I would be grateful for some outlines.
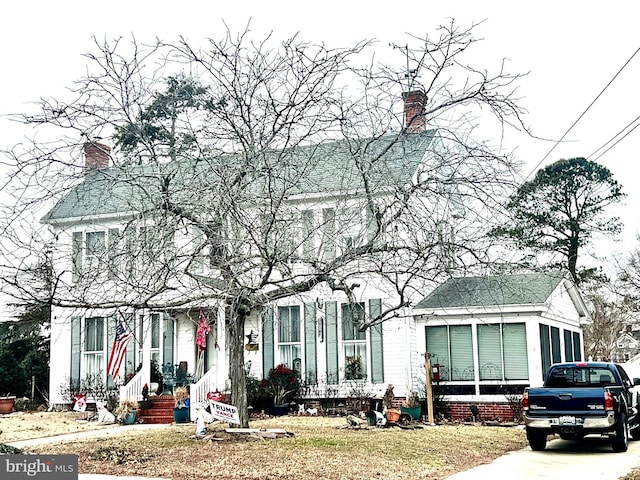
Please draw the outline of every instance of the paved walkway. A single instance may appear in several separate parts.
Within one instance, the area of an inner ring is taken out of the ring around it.
[[[172,424],[136,424],[132,425],[115,425],[111,428],[106,428],[39,438],[9,442],[6,444],[19,448],[25,448],[30,446],[69,441],[74,441],[78,439],[99,437],[116,436],[120,436],[128,431],[135,431],[154,430],[166,428],[171,428]],[[81,474],[79,476],[79,480],[171,480],[169,479],[161,479],[136,476],[114,476],[99,474]]]

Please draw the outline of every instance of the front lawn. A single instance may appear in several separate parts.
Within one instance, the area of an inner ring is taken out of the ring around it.
[[[344,418],[312,417],[282,417],[273,419],[252,421],[251,428],[283,428],[295,435],[290,438],[235,442],[229,441],[195,440],[195,425],[175,425],[163,430],[132,434],[120,437],[88,439],[76,442],[28,448],[29,453],[79,454],[79,473],[94,473],[118,475],[141,475],[179,480],[208,480],[214,477],[229,479],[262,479],[295,480],[309,478],[333,480],[380,479],[442,479],[456,472],[490,461],[508,451],[526,447],[525,432],[514,428],[461,425],[431,426],[410,430],[394,428],[347,429]]]

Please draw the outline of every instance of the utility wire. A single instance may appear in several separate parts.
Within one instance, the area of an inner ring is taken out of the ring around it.
[[[637,128],[640,126],[640,123],[638,123],[625,134],[625,135],[620,138],[608,148],[594,159],[592,161],[596,161],[604,155],[621,141],[625,138]],[[615,136],[611,139],[605,144],[593,153],[595,153],[603,148],[609,143],[617,136],[619,135],[632,124],[637,121],[640,117],[639,116],[632,122],[626,126]]]
[[[532,173],[536,171],[540,166],[564,139],[595,103],[604,93],[613,82],[626,67],[640,50],[640,46],[624,64],[602,90],[573,123],[562,136],[536,165],[530,173],[524,178],[526,179],[530,177]]]

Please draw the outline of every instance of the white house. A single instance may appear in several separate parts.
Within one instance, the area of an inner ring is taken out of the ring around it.
[[[150,381],[153,361],[162,366],[177,367],[192,380],[191,395],[194,401],[204,399],[206,392],[229,389],[228,334],[223,320],[226,304],[221,298],[219,257],[210,231],[226,231],[225,245],[242,251],[249,236],[265,230],[264,213],[248,218],[255,205],[234,214],[245,230],[239,234],[230,222],[222,222],[221,206],[199,194],[199,186],[226,188],[215,174],[234,166],[234,154],[218,156],[213,162],[166,162],[109,167],[110,148],[104,144],[85,144],[86,176],[43,218],[53,231],[53,267],[58,295],[65,300],[52,308],[50,397],[52,404],[68,403],[67,387],[95,378],[113,386],[114,378],[105,371],[119,322],[131,336],[116,383],[128,382],[120,390],[120,396],[139,397],[143,384]],[[359,274],[345,263],[342,273],[355,286],[352,298],[322,282],[310,289],[278,299],[260,311],[252,311],[245,326],[245,361],[251,373],[261,379],[273,366],[283,363],[296,368],[306,381],[317,384],[317,396],[325,395],[329,389],[336,395],[347,395],[348,382],[355,381],[370,394],[381,394],[389,383],[396,385],[395,395],[402,396],[412,389],[417,369],[415,325],[406,306],[395,310],[395,317],[361,331],[360,324],[397,307],[398,298],[383,275]],[[361,171],[356,169],[355,145],[342,141],[302,147],[272,154],[298,158],[320,158],[321,162],[303,164],[309,171],[299,174],[293,161],[290,174],[299,176],[293,192],[284,200],[294,213],[291,219],[270,219],[282,222],[273,239],[274,252],[296,253],[271,272],[277,289],[279,278],[309,275],[303,261],[328,264],[373,239],[375,223],[371,203],[387,205],[386,215],[393,216],[398,189],[417,184],[427,164],[433,173],[433,153],[440,148],[436,130],[425,129],[424,121],[415,123],[408,133],[388,135],[362,142],[378,163],[369,165],[368,191],[362,183]],[[166,213],[180,201],[193,210],[168,219],[154,214],[160,201]],[[207,238],[191,218],[203,211],[212,211]],[[201,348],[195,345],[200,318],[205,317],[209,328]],[[415,95],[405,95],[407,125],[415,115]],[[246,263],[246,284],[265,272]],[[438,213],[433,204],[427,218],[435,219]],[[262,183],[251,188],[268,188]]]
[[[430,351],[452,390],[474,400],[497,394],[498,385],[536,384],[549,362],[582,356],[580,324],[589,318],[575,287],[566,279],[540,284],[545,296],[491,297],[491,301],[433,304],[452,283],[445,284],[410,310],[430,288],[420,273],[432,262],[448,262],[446,249],[433,249],[451,234],[449,222],[463,206],[456,196],[455,171],[442,161],[446,153],[436,130],[425,129],[424,120],[413,122],[421,103],[419,92],[405,95],[406,132],[353,142],[341,141],[294,147],[290,150],[261,152],[262,169],[237,171],[236,180],[255,179],[229,197],[215,194],[234,185],[226,175],[240,164],[237,154],[225,154],[179,162],[171,161],[110,166],[110,147],[93,143],[85,145],[86,175],[44,218],[53,233],[53,270],[59,302],[52,308],[50,397],[52,405],[68,403],[68,388],[96,378],[108,385],[120,384],[120,397],[139,397],[144,383],[150,383],[153,363],[188,377],[193,403],[204,399],[207,392],[229,390],[229,344],[232,337],[225,323],[225,271],[234,270],[234,286],[252,295],[255,284],[268,277],[270,288],[255,287],[262,295],[281,292],[275,299],[250,310],[244,330],[245,362],[251,374],[262,379],[273,366],[283,363],[296,369],[311,387],[310,397],[347,397],[353,388],[371,395],[382,394],[389,383],[399,398],[415,390],[425,378],[423,353]],[[382,239],[393,242],[408,238],[416,243],[405,252],[419,252],[422,241],[435,253],[427,259],[405,258],[414,271],[396,276],[405,259],[400,255],[382,260],[365,255]],[[118,324],[131,335],[123,365],[115,379],[106,370]],[[336,274],[353,286],[350,296],[329,281],[316,281]],[[251,253],[264,246],[270,265],[255,263]],[[310,288],[288,291],[296,281],[311,281]],[[505,277],[506,286],[524,288],[515,277]],[[396,221],[407,204],[405,213],[413,223]],[[402,303],[394,276],[402,283]],[[498,339],[492,352],[483,346]],[[333,274],[313,277],[319,269]],[[197,345],[199,325],[203,341]],[[461,342],[462,350],[452,349]]]

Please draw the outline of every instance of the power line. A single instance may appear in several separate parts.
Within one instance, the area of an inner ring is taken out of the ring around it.
[[[636,129],[640,126],[640,123],[638,123],[629,130],[626,134],[621,137],[610,146],[603,152],[591,161],[596,161],[604,155]],[[640,115],[638,117],[628,124],[619,132],[607,142],[602,146],[598,148],[595,152],[590,155],[590,157],[592,156],[611,142],[634,123],[640,119]]]
[[[537,170],[540,166],[564,139],[595,103],[604,93],[613,82],[626,67],[640,50],[640,46],[638,48],[611,79],[602,90],[575,121],[572,124],[562,136],[539,162],[535,166],[531,172],[525,177],[525,179],[529,178],[533,172]]]

